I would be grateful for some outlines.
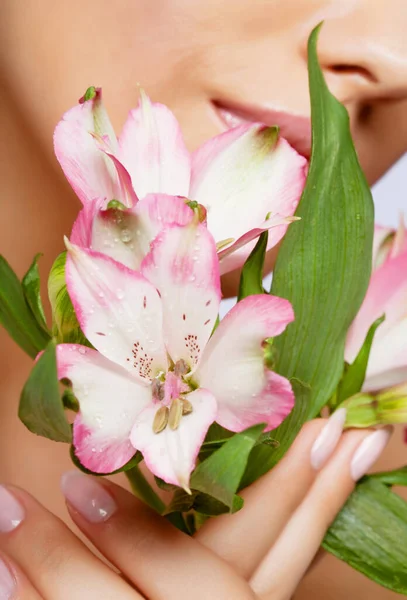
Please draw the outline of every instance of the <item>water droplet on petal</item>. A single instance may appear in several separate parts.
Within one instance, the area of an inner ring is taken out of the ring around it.
[[[84,347],[80,347],[79,349],[79,353],[83,355],[87,354],[86,353],[86,349]]]
[[[132,234],[130,230],[128,229],[123,229],[120,233],[120,238],[123,243],[127,243],[131,241],[132,239]]]
[[[116,293],[117,298],[120,300],[122,300],[124,297],[124,291],[122,289],[118,289]]]

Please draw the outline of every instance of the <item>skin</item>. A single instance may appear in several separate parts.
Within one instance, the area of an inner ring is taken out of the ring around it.
[[[233,598],[237,600],[289,600],[318,549],[327,527],[354,487],[350,474],[350,463],[355,451],[370,431],[353,431],[345,433],[334,452],[318,473],[304,457],[310,455],[311,447],[325,423],[323,419],[310,422],[302,430],[289,452],[276,468],[244,492],[245,510],[232,516],[224,516],[203,526],[194,539],[183,534],[120,487],[106,481],[98,480],[109,500],[107,505],[115,504],[116,508],[107,519],[96,523],[89,519],[88,509],[92,499],[101,495],[85,492],[88,501],[77,504],[78,486],[74,497],[68,492],[68,509],[73,520],[83,534],[123,575],[123,579],[87,549],[62,522],[24,491],[13,487],[8,488],[23,508],[25,516],[15,530],[0,534],[0,553],[16,579],[18,600],[67,600],[73,597],[78,600],[91,600],[99,598],[122,600],[181,600],[193,597],[197,600],[212,598]],[[79,497],[83,497],[84,476],[80,476]],[[264,498],[273,496],[273,502],[264,502]],[[35,548],[30,542],[35,537]]]
[[[2,131],[0,172],[3,199],[0,227],[0,252],[7,256],[17,273],[22,276],[37,251],[45,252],[41,267],[44,281],[54,258],[62,249],[63,234],[68,234],[80,204],[62,175],[52,152],[52,132],[58,120],[90,84],[103,85],[105,101],[116,130],[120,131],[128,110],[138,103],[138,81],[154,99],[165,103],[175,112],[191,150],[223,129],[209,101],[267,106],[309,116],[306,64],[306,39],[312,27],[325,18],[319,42],[319,57],[331,90],[348,107],[355,143],[369,183],[374,183],[407,148],[407,13],[404,0],[256,0],[224,0],[220,3],[213,0],[123,0],[119,3],[71,0],[67,2],[51,0],[17,2],[3,0],[0,11],[0,113]],[[0,330],[0,378],[3,401],[0,406],[0,479],[25,488],[62,519],[68,517],[57,484],[62,471],[72,468],[66,447],[42,440],[26,432],[16,417],[19,393],[32,363]],[[394,597],[330,558],[316,568],[295,597],[312,598],[325,580],[330,582],[324,597],[335,600],[355,594],[381,600]],[[402,450],[399,434],[381,467],[398,467]],[[224,282],[225,293],[234,292],[234,277]]]

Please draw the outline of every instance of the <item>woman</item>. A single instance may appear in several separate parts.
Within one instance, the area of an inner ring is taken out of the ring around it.
[[[3,123],[1,253],[10,258],[14,268],[22,274],[39,248],[45,252],[42,268],[45,276],[77,212],[78,204],[53,157],[52,132],[61,115],[90,84],[103,84],[106,102],[115,127],[119,131],[129,108],[137,104],[139,81],[153,98],[168,105],[177,115],[190,148],[244,119],[280,125],[282,133],[301,154],[309,155],[309,112],[305,45],[311,28],[322,19],[326,20],[319,41],[319,57],[330,89],[349,109],[355,142],[368,180],[372,184],[407,149],[407,12],[403,0],[226,0],[215,2],[211,0],[123,0],[119,3],[67,1],[3,0],[0,12],[0,34]],[[105,490],[71,477],[63,481],[75,522],[148,598],[183,597],[192,582],[194,598],[251,598],[247,580],[254,576],[253,587],[268,598],[289,598],[308,566],[326,528],[353,487],[350,465],[360,444],[369,432],[348,432],[318,475],[308,458],[324,422],[314,422],[306,427],[280,468],[247,490],[246,510],[234,517],[218,519],[202,530],[201,540],[210,552],[193,540],[185,540],[140,508],[123,491],[112,487],[99,512],[112,518],[97,526],[80,506],[81,499],[99,501]],[[0,491],[0,551],[16,566],[21,598],[39,597],[28,588],[30,579],[43,598],[135,598],[137,593],[94,558],[59,523],[25,493],[16,491],[14,496]],[[24,487],[56,515],[66,516],[57,483],[62,472],[72,468],[65,447],[52,446],[26,432],[16,418],[19,391],[31,364],[1,331],[2,395],[0,449],[2,457],[0,479]],[[317,578],[328,577],[331,589],[323,595],[336,600],[356,590],[370,598],[394,597],[357,575],[347,589],[343,575],[336,577],[323,560]],[[365,471],[375,457],[370,440],[358,459]],[[318,590],[307,585],[308,592],[299,590],[297,598],[316,597]],[[268,522],[267,532],[255,524],[260,516]],[[233,278],[224,282],[224,290],[233,292]],[[8,531],[10,524],[22,522],[16,530]],[[293,484],[283,482],[287,471]],[[217,557],[221,554],[231,568]]]

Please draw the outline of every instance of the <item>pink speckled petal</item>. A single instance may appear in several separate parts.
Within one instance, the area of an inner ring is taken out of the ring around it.
[[[169,226],[159,234],[152,245],[152,249],[142,263],[142,273],[157,289],[160,293],[163,305],[165,343],[169,354],[174,362],[183,358],[192,369],[196,366],[210,335],[217,317],[221,295],[219,266],[214,239],[203,224],[192,224],[188,226],[180,227],[175,225]]]
[[[72,344],[57,345],[57,362],[59,378],[68,378],[72,383],[74,393],[80,404],[80,410],[74,422],[73,437],[75,452],[81,463],[87,468],[98,473],[109,473],[121,467],[134,455],[135,451],[130,441],[130,433],[138,415],[151,401],[151,386],[141,384],[122,368],[108,360],[95,350]]]
[[[81,327],[86,336],[96,349],[109,359],[125,368],[135,376],[144,381],[149,381],[159,372],[167,370],[167,359],[162,334],[162,307],[160,298],[155,288],[140,274],[99,253],[75,246],[67,242],[68,253],[66,264],[66,278],[68,291]]]
[[[206,347],[200,364],[194,376],[198,384],[213,393],[218,403],[218,413],[216,421],[232,431],[240,431],[261,421],[267,424],[266,431],[276,428],[291,411],[294,405],[294,395],[289,381],[267,369],[264,364],[264,352],[261,343],[267,338],[279,335],[294,318],[293,311],[290,303],[284,299],[264,294],[249,296],[237,304],[223,319]]]

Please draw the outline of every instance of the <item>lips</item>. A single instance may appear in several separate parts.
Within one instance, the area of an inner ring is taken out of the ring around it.
[[[253,106],[240,106],[227,104],[222,102],[214,101],[213,104],[215,111],[223,126],[230,129],[244,123],[262,123],[268,126],[278,126],[281,134],[297,152],[309,160],[311,149],[311,124],[309,118],[301,115],[297,115],[283,111]]]

